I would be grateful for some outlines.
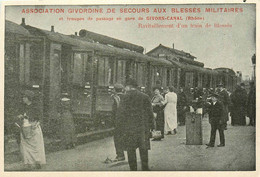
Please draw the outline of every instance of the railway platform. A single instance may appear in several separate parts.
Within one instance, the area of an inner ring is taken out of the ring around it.
[[[107,128],[105,129],[100,129],[87,132],[83,133],[78,133],[77,136],[77,145],[80,145],[91,142],[96,140],[105,138],[113,135],[113,128]],[[21,160],[20,155],[20,151],[17,143],[15,139],[14,138],[10,138],[12,139],[7,140],[6,146],[4,154],[5,156],[4,161],[5,159],[5,163],[15,163]],[[49,154],[55,152],[60,151],[65,149],[65,147],[62,143],[60,139],[56,138],[52,138],[44,137],[44,141],[46,154]]]
[[[185,126],[179,126],[177,135],[166,135],[162,141],[151,141],[151,149],[149,152],[149,166],[152,171],[238,171],[254,171],[256,168],[256,148],[255,143],[256,129],[252,126],[232,126],[228,123],[228,130],[225,131],[226,143],[226,147],[221,147],[207,148],[205,144],[208,143],[210,134],[210,126],[206,117],[202,121],[203,141],[203,145],[186,145],[186,141]],[[108,158],[113,159],[115,156],[114,142],[112,136],[109,136],[87,143],[79,145],[74,149],[51,152],[46,154],[47,164],[40,171],[129,171],[128,160],[114,163],[103,163]],[[24,169],[22,162],[11,162],[5,161],[5,171],[21,171]],[[217,133],[215,145],[219,144],[219,138]],[[140,159],[138,154],[138,170],[140,170]],[[103,132],[108,135],[108,133]]]

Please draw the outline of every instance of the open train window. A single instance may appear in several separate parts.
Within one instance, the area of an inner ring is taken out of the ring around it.
[[[122,60],[118,60],[117,69],[117,83],[124,84],[125,82],[126,65],[126,61]]]
[[[74,85],[78,85],[83,86],[85,74],[84,73],[85,69],[84,60],[84,55],[81,53],[76,53],[78,52],[74,53],[73,60],[73,77],[72,82]]]
[[[108,86],[113,84],[114,80],[114,75],[115,65],[114,60],[108,57],[100,57],[98,61],[98,85],[101,86]],[[119,69],[120,75],[123,72],[121,67],[123,66],[120,61],[119,64],[118,64],[120,68]],[[125,71],[125,68],[124,69]]]

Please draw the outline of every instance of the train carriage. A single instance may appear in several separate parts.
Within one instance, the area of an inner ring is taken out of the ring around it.
[[[42,79],[41,75],[43,64],[41,58],[41,53],[42,49],[39,43],[41,43],[42,39],[38,37],[31,35],[27,29],[20,25],[14,23],[10,21],[6,20],[5,23],[5,82],[4,90],[5,94],[4,102],[5,126],[7,129],[12,131],[13,129],[14,118],[20,113],[22,92],[26,89],[34,90],[36,97],[36,103],[39,107],[43,107],[42,93],[39,87],[36,83]],[[43,115],[43,111],[41,108],[39,114]]]
[[[15,106],[19,104],[17,97],[23,89],[32,89],[38,94],[38,103],[41,108],[43,120],[44,133],[54,134],[59,124],[59,106],[61,97],[68,95],[71,97],[73,114],[78,127],[78,132],[84,132],[87,127],[91,127],[110,126],[111,120],[112,100],[111,95],[114,83],[119,83],[124,84],[127,78],[135,78],[141,90],[145,90],[148,94],[152,95],[152,88],[156,86],[163,87],[173,86],[177,89],[181,87],[188,89],[192,87],[214,87],[221,82],[225,83],[231,91],[236,81],[236,77],[232,70],[215,69],[203,68],[204,64],[193,60],[194,57],[182,51],[177,51],[178,57],[169,59],[166,55],[156,56],[143,55],[143,47],[102,35],[84,30],[80,30],[79,35],[65,35],[54,31],[53,25],[50,31],[45,30],[25,24],[24,18],[21,25],[6,21],[5,65],[6,69],[5,76],[5,117],[12,117],[7,113],[12,113]]]
[[[77,108],[80,112],[75,111],[74,114],[83,116],[89,114],[87,107],[94,106],[96,117],[103,118],[101,117],[106,117],[111,114],[112,106],[111,89],[113,89],[113,85],[116,83],[124,84],[127,78],[131,77],[136,79],[139,86],[147,90],[147,91],[151,91],[151,88],[156,85],[156,81],[158,80],[158,77],[164,77],[167,73],[166,74],[167,67],[169,71],[172,64],[168,61],[160,61],[155,59],[136,52],[118,48],[110,45],[109,46],[98,43],[88,43],[88,45],[84,45],[80,46],[77,50],[84,54],[84,50],[88,51],[93,47],[96,59],[96,67],[92,67],[92,71],[96,69],[96,75],[94,71],[93,73],[95,76],[96,83],[94,84],[95,90],[92,90],[92,94],[96,95],[95,97],[96,101],[90,104],[90,100],[84,104],[80,104],[83,100],[83,96],[78,96],[80,97],[74,99],[79,101]],[[82,37],[76,36],[72,38],[87,42],[87,40]],[[159,71],[159,74],[151,75],[150,74],[152,71],[154,74],[155,69]],[[162,83],[166,86],[166,78]],[[101,122],[104,123],[100,118],[98,124]],[[90,88],[93,86],[84,86]],[[80,77],[82,75],[77,75]]]

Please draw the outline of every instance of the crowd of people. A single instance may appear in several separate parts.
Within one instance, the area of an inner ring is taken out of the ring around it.
[[[161,141],[167,135],[177,135],[177,127],[185,125],[185,113],[187,112],[194,111],[203,117],[208,115],[211,128],[210,140],[208,144],[205,144],[209,147],[214,147],[215,143],[215,137],[218,129],[220,136],[220,143],[218,147],[225,147],[225,141],[224,130],[227,130],[227,123],[229,119],[229,114],[231,117],[231,125],[246,125],[246,115],[251,119],[249,125],[255,125],[255,88],[254,83],[250,84],[250,91],[247,97],[247,94],[244,83],[239,84],[233,93],[228,92],[225,88],[223,84],[219,84],[215,91],[213,88],[207,89],[191,88],[189,92],[185,93],[183,87],[177,92],[174,87],[165,88],[157,87],[153,88],[153,96],[150,97],[139,90],[136,81],[133,79],[129,79],[126,83],[125,87],[120,84],[115,85],[115,94],[112,95],[114,99],[113,112],[113,116],[115,124],[115,132],[114,141],[116,152],[116,157],[114,161],[118,161],[125,160],[124,151],[127,151],[130,170],[137,170],[136,155],[136,149],[139,148],[142,165],[142,170],[149,170],[148,165],[148,151],[150,148],[150,138],[154,141]],[[153,137],[153,131],[159,132],[160,136],[157,134]]]
[[[246,115],[251,119],[249,125],[255,126],[256,96],[255,87],[254,83],[250,83],[250,90],[248,94],[245,89],[245,85],[242,83],[238,85],[233,93],[229,93],[221,83],[216,89],[207,89],[191,88],[187,93],[181,87],[177,93],[174,87],[165,88],[157,87],[153,88],[153,96],[151,97],[139,90],[136,80],[132,79],[127,79],[125,86],[115,83],[113,98],[112,114],[114,125],[114,142],[116,153],[116,157],[114,161],[121,161],[125,160],[124,150],[128,152],[127,153],[130,170],[137,171],[137,166],[136,149],[139,148],[142,165],[142,170],[149,170],[148,161],[148,151],[150,148],[150,138],[153,141],[161,141],[167,135],[176,135],[178,126],[185,126],[185,113],[193,111],[204,116],[208,115],[211,126],[210,142],[206,146],[214,148],[216,132],[218,129],[220,136],[220,143],[218,147],[225,147],[225,141],[224,130],[227,130],[227,123],[230,113],[231,119],[231,125],[246,125]],[[39,112],[34,100],[35,94],[31,91],[26,90],[23,95],[23,100],[24,106],[17,118],[15,124],[18,129],[17,137],[24,163],[31,169],[40,169],[42,165],[46,163],[43,137],[40,123]],[[61,122],[61,137],[67,148],[75,148],[76,138],[75,128],[71,111],[70,99],[65,96],[61,100],[60,112]],[[157,131],[157,136],[153,136],[153,131]]]

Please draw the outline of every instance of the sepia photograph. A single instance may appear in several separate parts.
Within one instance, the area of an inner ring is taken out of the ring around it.
[[[4,146],[4,172],[28,172],[123,171],[241,171],[256,172],[256,37],[256,11],[257,3],[241,3],[147,4],[89,4],[85,3],[72,5],[37,4],[33,5],[11,4],[3,4],[4,14],[4,49],[4,77],[3,81],[4,97],[4,133],[2,138]]]

